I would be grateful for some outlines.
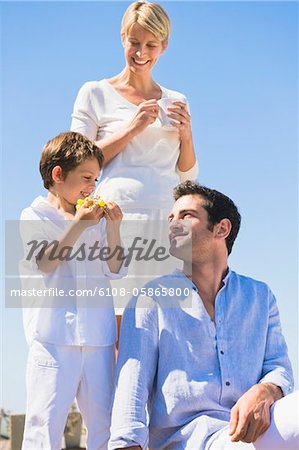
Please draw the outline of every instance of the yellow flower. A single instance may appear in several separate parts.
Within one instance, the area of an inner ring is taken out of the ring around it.
[[[76,209],[78,212],[81,208],[83,204],[88,205],[88,207],[92,207],[95,203],[96,204],[101,207],[103,207],[103,208],[107,206],[105,201],[99,197],[91,198],[92,197],[87,197],[84,199],[78,199],[76,205]]]
[[[107,206],[106,205],[106,203],[103,199],[99,199],[98,202],[98,206],[103,207]]]

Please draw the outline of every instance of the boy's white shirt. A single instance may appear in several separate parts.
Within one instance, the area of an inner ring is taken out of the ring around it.
[[[110,271],[107,262],[98,260],[92,262],[86,257],[84,261],[73,260],[60,263],[56,269],[50,273],[44,273],[39,270],[36,261],[36,255],[40,251],[40,247],[29,261],[24,258],[20,264],[20,271],[22,287],[27,293],[30,288],[51,293],[47,296],[39,296],[23,297],[23,319],[26,338],[29,344],[34,340],[57,345],[74,345],[105,346],[114,344],[117,338],[116,324],[109,278],[115,279],[125,277],[127,268],[122,267],[117,274]],[[69,222],[46,198],[39,196],[32,202],[31,206],[23,210],[21,216],[20,230],[26,256],[28,252],[27,243],[34,239],[40,241],[45,239],[49,241],[58,240],[65,230]],[[103,218],[96,227],[89,227],[84,231],[75,245],[72,254],[84,242],[87,256],[91,245],[97,240],[100,247],[107,246],[105,226],[105,222]],[[68,296],[55,295],[59,290],[65,292]],[[72,296],[78,290],[78,296]],[[90,291],[84,294],[82,290]]]

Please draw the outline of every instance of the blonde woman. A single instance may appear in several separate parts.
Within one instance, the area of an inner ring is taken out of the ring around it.
[[[172,189],[180,181],[196,178],[198,171],[192,138],[191,119],[186,98],[183,94],[163,87],[152,79],[152,71],[160,57],[167,48],[170,30],[170,21],[166,12],[159,4],[141,1],[130,4],[123,17],[121,27],[121,36],[126,64],[122,72],[109,79],[86,82],[79,91],[73,110],[71,129],[81,133],[94,141],[102,150],[105,161],[97,192],[106,200],[113,200],[121,206],[125,219],[135,219],[150,222],[166,219],[173,202]],[[166,113],[171,122],[171,127],[164,128],[161,118],[161,102],[167,99],[171,103]],[[130,232],[133,238],[134,226]]]

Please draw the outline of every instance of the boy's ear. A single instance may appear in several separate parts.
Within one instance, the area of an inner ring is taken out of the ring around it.
[[[63,172],[61,166],[55,166],[52,170],[52,178],[55,183],[61,183],[63,180]]]

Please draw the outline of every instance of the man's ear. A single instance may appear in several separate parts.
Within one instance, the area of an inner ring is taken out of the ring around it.
[[[229,219],[225,218],[215,225],[216,229],[214,230],[216,231],[215,236],[221,239],[225,239],[229,236],[232,226],[232,225]]]
[[[52,180],[56,183],[60,183],[64,180],[63,173],[61,166],[55,166],[52,170]]]

